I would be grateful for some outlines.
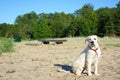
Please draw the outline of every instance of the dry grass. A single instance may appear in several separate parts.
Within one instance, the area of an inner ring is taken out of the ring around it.
[[[4,54],[0,57],[0,80],[44,80],[42,79],[49,80],[120,80],[120,47],[119,47],[112,45],[105,45],[108,44],[120,44],[120,39],[116,38],[100,38],[100,44],[102,52],[102,53],[99,64],[99,71],[100,75],[99,76],[95,76],[89,77],[85,74],[80,75],[82,76],[77,76],[72,73],[70,73],[58,72],[59,69],[69,70],[71,69],[70,67],[73,61],[80,52],[84,49],[87,44],[87,42],[85,45],[85,38],[83,37],[78,37],[76,38],[64,38],[68,40],[68,41],[63,44],[57,45],[52,45],[50,44],[46,45],[32,46],[28,46],[24,44],[29,42],[26,42],[16,43],[15,50],[16,51],[11,54],[12,55]],[[32,43],[40,43],[37,41],[30,41],[31,44]]]

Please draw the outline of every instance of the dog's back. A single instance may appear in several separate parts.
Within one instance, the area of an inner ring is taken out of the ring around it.
[[[72,65],[72,72],[76,74],[76,75],[80,75],[81,74],[78,74],[82,72],[84,67],[85,67],[85,63],[86,51],[88,49],[86,49],[81,53],[80,54],[75,60]]]

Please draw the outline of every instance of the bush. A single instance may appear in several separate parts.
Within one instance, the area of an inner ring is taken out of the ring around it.
[[[14,47],[13,43],[13,39],[9,38],[0,38],[0,55],[2,55],[2,53],[7,52],[12,52],[13,50],[13,45]]]

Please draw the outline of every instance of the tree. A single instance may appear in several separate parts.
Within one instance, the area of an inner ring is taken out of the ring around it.
[[[82,17],[76,17],[73,21],[68,29],[68,36],[86,36],[90,34],[90,29],[88,25],[90,24],[86,21],[88,20]]]
[[[96,34],[103,37],[104,36],[120,36],[120,0],[116,5],[116,7],[112,8],[107,8],[109,7],[103,8],[99,8],[98,10],[94,10],[94,6],[91,4],[90,3],[86,4],[81,8],[77,10],[72,14],[65,14],[64,12],[58,13],[59,12],[52,13],[46,14],[48,13],[44,13],[36,14],[33,10],[32,12],[17,16],[17,17],[14,24],[8,24],[4,23],[0,24],[0,37],[5,37],[3,36],[12,37],[19,36],[23,38],[24,39],[38,39],[51,37],[55,38],[71,36],[86,36],[94,34]]]
[[[83,16],[87,18],[88,18],[88,15],[86,15],[90,13],[89,12],[93,11],[93,7],[94,8],[92,4],[88,3],[89,4],[85,4],[82,8],[75,11],[74,15],[77,16]]]
[[[17,36],[18,34],[19,36],[19,28],[15,25],[11,24],[11,26],[10,24],[7,30],[6,35],[8,37],[12,37],[13,38]]]
[[[37,24],[38,25],[34,27],[33,33],[34,39],[39,39],[48,38],[52,36],[51,33],[51,31],[47,24],[46,20],[44,19],[40,20],[39,20]]]
[[[114,20],[114,24],[115,28],[114,26],[115,34],[118,36],[120,36],[120,0],[117,4],[117,8],[115,8],[116,13],[115,14]]]
[[[31,13],[27,13],[22,16],[18,16],[15,21],[15,23],[19,28],[20,31],[19,34],[22,38],[27,39],[32,39],[33,37],[33,29],[37,24],[38,19],[38,15],[34,12],[32,11]]]
[[[2,24],[0,24],[0,37],[4,37],[6,34],[8,28],[8,24],[4,23]]]
[[[82,8],[76,11],[75,12],[76,16],[75,14],[76,18],[80,16],[81,17],[85,19],[82,19],[86,21],[86,24],[85,22],[83,23],[88,25],[85,27],[89,28],[89,35],[92,34],[97,34],[97,29],[98,21],[98,17],[94,10],[93,11],[93,7],[92,4],[85,4]],[[83,32],[84,34],[84,30],[83,28],[81,32]],[[81,21],[82,21],[82,20],[81,19]]]
[[[65,37],[66,35],[65,29],[68,27],[73,19],[73,15],[69,14],[65,14],[64,12],[60,13],[55,12],[57,13],[53,14],[51,13],[49,14],[47,20],[48,18],[48,25],[52,31],[53,38],[54,37]]]
[[[116,4],[117,8],[120,8],[120,1]]]
[[[115,13],[114,9],[106,8],[101,8],[96,11],[96,12],[99,18],[97,19],[99,19],[98,30],[98,35],[101,36],[107,36],[112,34],[112,35],[116,34],[114,32],[114,17]]]

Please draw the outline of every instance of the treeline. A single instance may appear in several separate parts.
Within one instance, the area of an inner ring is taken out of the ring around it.
[[[58,13],[57,12],[53,13],[48,13],[50,14],[43,13],[37,14],[33,11],[29,13],[25,13],[27,14],[17,16],[17,17],[14,24],[8,24],[6,23],[0,24],[0,37],[14,37],[19,36],[23,38],[24,39],[36,39],[51,38],[68,37],[82,36],[86,36],[90,35],[95,34],[102,37],[107,36],[120,36],[120,0],[116,5],[116,7],[112,8],[107,8],[109,7],[104,8],[100,8],[96,10],[94,10],[94,8],[92,4],[85,4],[82,8],[75,11],[74,13],[66,14],[64,12]]]

